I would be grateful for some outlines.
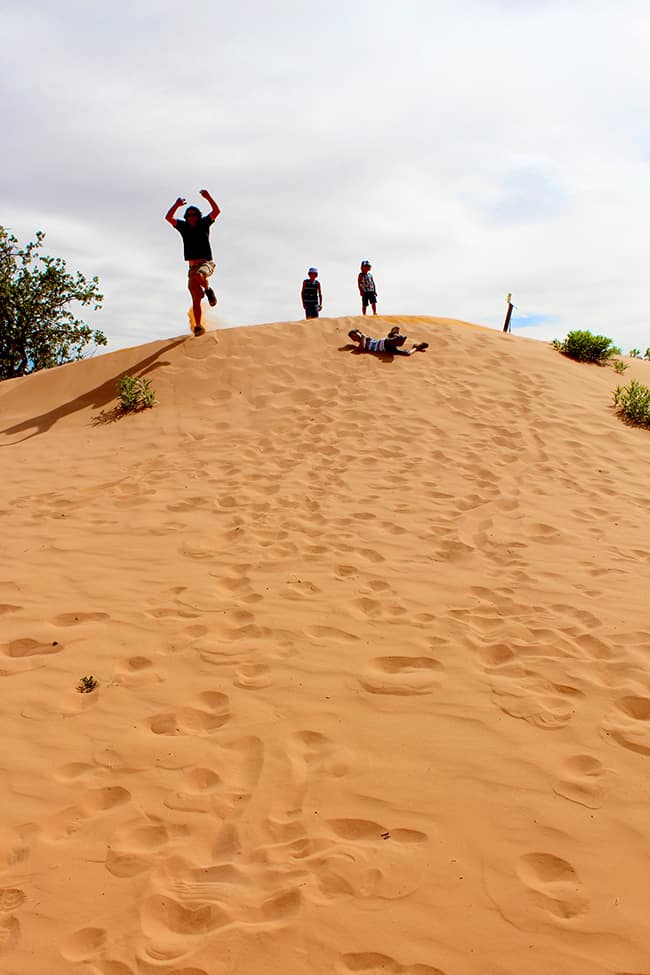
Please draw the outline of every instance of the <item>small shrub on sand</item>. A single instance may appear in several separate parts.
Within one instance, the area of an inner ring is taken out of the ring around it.
[[[620,416],[630,423],[641,426],[650,427],[650,388],[632,379],[627,387],[618,385],[613,395],[615,405]]]
[[[617,374],[622,374],[630,367],[621,360],[614,360],[613,365],[614,369]]]
[[[641,358],[641,353],[640,349],[636,348],[634,348],[629,351],[629,356],[633,358]]]
[[[77,691],[80,693],[91,693],[98,685],[98,681],[91,675],[81,677],[79,685],[77,687]]]
[[[148,379],[144,378],[136,378],[126,374],[118,383],[118,392],[120,404],[120,409],[124,412],[131,412],[147,408],[151,408],[156,404],[155,392],[152,388]]]
[[[644,357],[645,359],[650,361],[650,347],[649,347],[645,349]]]
[[[553,347],[568,357],[580,362],[604,363],[615,355],[621,354],[621,350],[612,344],[612,340],[606,336],[595,335],[587,330],[575,330],[568,333],[567,337],[563,341],[553,340]]]

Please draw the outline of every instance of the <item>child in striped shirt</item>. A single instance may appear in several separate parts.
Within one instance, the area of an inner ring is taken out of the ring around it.
[[[301,297],[306,319],[319,318],[319,313],[322,309],[322,294],[320,282],[317,280],[318,272],[318,268],[312,267],[308,269],[308,277],[303,281],[301,293]]]

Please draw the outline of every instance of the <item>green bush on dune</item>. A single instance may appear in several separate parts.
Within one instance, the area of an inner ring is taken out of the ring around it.
[[[131,412],[147,408],[151,408],[156,404],[155,392],[151,386],[149,380],[145,378],[137,378],[126,374],[118,383],[119,408],[124,412]]]
[[[612,339],[599,335],[595,335],[588,330],[575,330],[568,333],[564,341],[553,340],[553,347],[568,357],[580,362],[604,363],[614,356],[622,354],[620,348],[613,345]]]
[[[650,388],[641,384],[636,380],[631,380],[628,386],[617,386],[613,394],[614,404],[620,416],[632,424],[646,427],[650,427]]]

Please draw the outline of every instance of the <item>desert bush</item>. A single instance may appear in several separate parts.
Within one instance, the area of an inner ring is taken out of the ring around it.
[[[152,407],[156,404],[155,392],[152,388],[148,379],[142,377],[138,378],[128,375],[120,379],[118,383],[118,394],[120,403],[120,407],[123,412],[132,412],[143,409]]]
[[[643,357],[647,360],[650,360],[650,347],[646,348],[646,349]]]
[[[613,365],[614,369],[617,374],[622,374],[630,367],[621,360],[613,360]]]
[[[650,388],[632,379],[627,386],[618,386],[613,394],[614,402],[618,413],[629,422],[641,426],[650,427]]]
[[[610,338],[599,335],[595,335],[588,330],[575,330],[568,333],[564,341],[553,340],[553,347],[568,357],[578,361],[587,362],[604,363],[615,355],[621,354],[620,348],[614,346]]]
[[[98,685],[98,681],[91,675],[80,677],[80,682],[76,689],[80,693],[91,693]]]
[[[629,356],[633,358],[641,358],[641,353],[640,349],[636,348],[632,348],[634,349],[629,350]]]

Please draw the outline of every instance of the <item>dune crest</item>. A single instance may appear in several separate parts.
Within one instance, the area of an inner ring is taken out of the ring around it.
[[[571,363],[545,345],[447,319],[391,316],[279,323],[163,340],[0,384],[4,564],[0,579],[3,825],[0,834],[0,970],[8,975],[216,975],[239,972],[425,975],[605,975],[647,972],[647,781],[650,759],[648,433],[622,425],[610,407],[614,371]],[[346,333],[355,326],[381,336],[392,323],[431,345],[426,353],[395,360],[353,354]],[[159,402],[154,409],[119,418],[115,382],[127,373],[149,377]],[[630,373],[650,383],[650,363],[635,362]],[[76,689],[86,674],[99,682],[89,694]]]

